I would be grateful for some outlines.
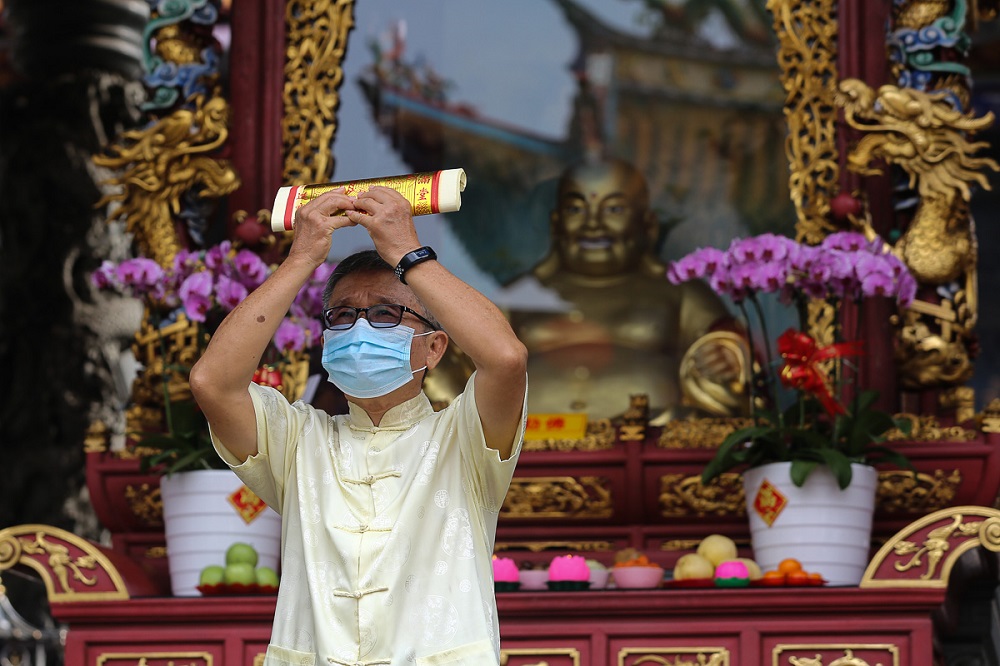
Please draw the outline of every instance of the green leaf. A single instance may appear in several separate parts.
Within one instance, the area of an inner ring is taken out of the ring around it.
[[[819,450],[819,453],[822,458],[824,463],[831,469],[841,490],[850,485],[853,474],[851,466],[852,460],[839,451],[831,448]]]
[[[868,458],[870,461],[890,463],[900,468],[915,471],[915,468],[909,458],[898,451],[882,445],[878,445],[870,447]]]
[[[741,450],[750,442],[761,436],[771,432],[773,428],[766,426],[751,426],[734,432],[725,438],[718,448],[713,458],[706,466],[702,473],[702,483],[706,485],[724,472],[738,466],[746,460],[745,452]]]
[[[798,459],[792,461],[790,471],[790,477],[794,485],[801,487],[811,472],[815,469],[817,462],[809,460]]]

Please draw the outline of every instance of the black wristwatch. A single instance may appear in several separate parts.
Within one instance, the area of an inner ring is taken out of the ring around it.
[[[404,255],[400,260],[394,270],[396,277],[404,284],[406,284],[405,276],[405,272],[415,265],[428,260],[435,260],[437,256],[433,249],[428,246],[423,246]]]

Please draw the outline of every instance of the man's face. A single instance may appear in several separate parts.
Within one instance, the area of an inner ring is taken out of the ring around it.
[[[560,185],[558,207],[552,214],[554,239],[564,270],[588,276],[610,276],[634,270],[638,260],[646,250],[650,241],[651,227],[644,188],[638,176],[617,165],[596,165],[576,168]]]
[[[348,306],[360,308],[378,304],[400,304],[426,315],[423,307],[410,289],[404,285],[390,271],[364,271],[349,274],[338,281],[325,307]],[[413,337],[411,345],[411,368],[415,370],[427,365],[428,341],[433,336]],[[430,330],[427,326],[411,313],[404,311],[400,325],[409,327],[420,333]]]

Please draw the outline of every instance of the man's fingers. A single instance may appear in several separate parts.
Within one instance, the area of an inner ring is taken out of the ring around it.
[[[366,193],[362,193],[353,203],[354,210],[370,215],[374,215],[378,205],[378,201],[370,197],[365,197]]]
[[[298,212],[300,212],[304,215],[317,215],[325,217],[337,215],[342,211],[349,210],[354,208],[354,199],[344,194],[343,187],[338,189],[324,193],[300,208]]]

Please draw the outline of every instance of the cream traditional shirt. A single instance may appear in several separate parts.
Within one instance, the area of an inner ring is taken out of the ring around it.
[[[282,572],[273,629],[265,666],[332,664],[343,666],[484,665],[499,663],[499,633],[492,573],[492,557],[498,513],[514,472],[524,428],[524,406],[517,443],[508,461],[487,447],[475,403],[473,375],[464,392],[449,407],[435,413],[424,393],[388,411],[376,428],[364,411],[351,403],[349,415],[331,416],[300,401],[290,405],[276,389],[250,385],[257,423],[258,453],[241,464],[215,440],[216,450],[246,484],[282,516]]]

